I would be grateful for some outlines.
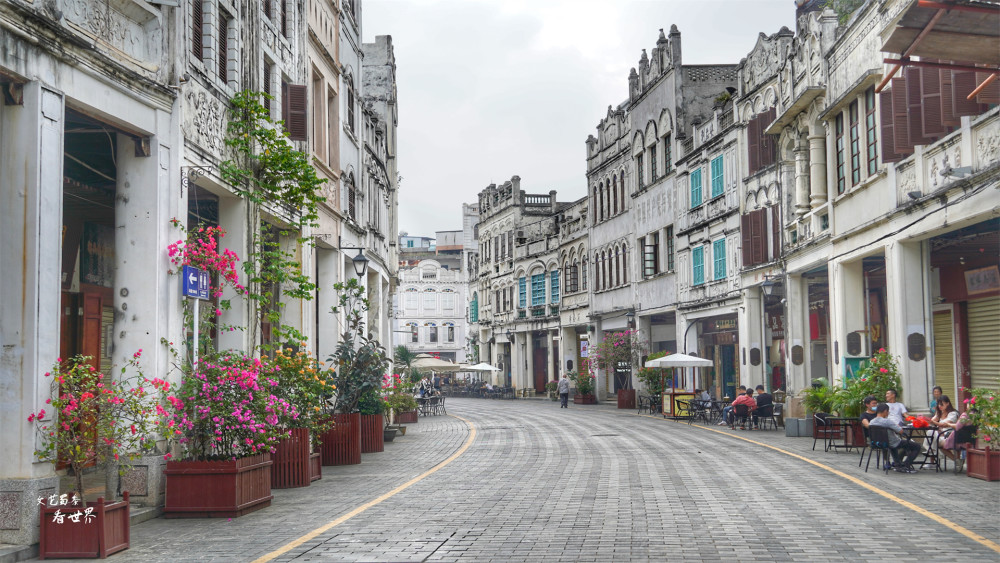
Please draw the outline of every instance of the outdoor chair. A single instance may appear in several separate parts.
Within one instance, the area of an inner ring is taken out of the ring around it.
[[[439,414],[439,406],[441,397],[436,396],[428,399],[427,402],[427,406],[428,414],[432,414],[435,415]]]
[[[640,414],[644,411],[652,415],[652,396],[647,396],[639,395],[637,403],[638,403],[638,409],[637,414]]]
[[[437,402],[434,406],[434,415],[441,414],[446,415],[445,402],[446,397],[442,396],[437,398]]]
[[[770,421],[774,423],[776,430],[776,423],[773,419],[774,404],[763,406],[753,410],[753,421],[754,427],[758,427],[763,430],[767,428],[767,423]]]
[[[776,431],[779,425],[779,420],[783,422],[780,426],[784,427],[783,420],[783,403],[774,403],[771,407],[771,415],[763,418],[761,425],[762,429],[766,428],[768,421]]]
[[[815,413],[813,423],[813,434],[814,442],[812,448],[814,451],[817,440],[823,440],[824,447],[824,451],[829,451],[831,442],[838,436],[841,428],[833,426],[827,419],[830,415],[827,413]]]
[[[865,472],[867,473],[870,464],[872,452],[876,453],[876,466],[882,468],[886,474],[891,466],[891,454],[889,444],[889,431],[886,427],[869,426],[870,446],[870,450],[868,456],[868,461],[865,466]]]
[[[690,425],[693,419],[693,408],[690,401],[680,400],[676,400],[676,409],[673,418],[677,420],[686,419]]]
[[[731,421],[730,428],[735,429],[737,421],[738,423],[739,421],[741,429],[746,429],[747,425],[751,422],[751,411],[749,406],[741,404],[739,405],[735,405],[733,409],[730,413]]]
[[[703,401],[697,400],[691,401],[692,414],[691,421],[699,420],[709,425],[709,408]]]
[[[967,448],[975,445],[978,426],[972,425],[965,425],[955,431],[954,450],[957,456],[965,457]],[[949,458],[943,455],[941,456],[944,460],[944,471],[947,471],[947,463]],[[960,470],[957,464],[954,469],[956,473]]]

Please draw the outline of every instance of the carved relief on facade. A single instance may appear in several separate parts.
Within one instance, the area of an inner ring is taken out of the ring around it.
[[[977,132],[977,141],[976,146],[978,161],[978,169],[981,169],[994,163],[1000,160],[1000,120],[994,119],[990,125],[980,128]],[[952,166],[958,168],[960,164],[957,160]]]
[[[66,0],[61,3],[65,20],[70,28],[85,36],[90,40],[109,48],[116,54],[123,55],[126,60],[136,64],[149,71],[155,71],[159,62],[159,53],[157,47],[161,41],[160,17],[139,7],[133,2],[124,2],[120,0],[109,2],[99,2],[92,0]]]
[[[743,62],[741,71],[742,87],[744,93],[753,91],[776,74],[785,56],[792,37],[791,31],[784,27],[780,31],[770,36],[760,33],[754,47]]]
[[[184,107],[182,129],[185,139],[196,144],[218,156],[222,156],[224,141],[223,136],[226,130],[227,121],[225,106],[220,100],[196,83],[192,83],[187,88],[183,98]]]

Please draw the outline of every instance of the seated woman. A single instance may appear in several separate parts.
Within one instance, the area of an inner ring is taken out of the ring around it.
[[[938,439],[939,449],[945,456],[954,461],[958,458],[957,453],[947,446],[948,439],[957,427],[959,420],[959,413],[952,405],[949,397],[945,395],[941,395],[937,400],[935,407],[935,411],[932,421],[936,426],[939,432]]]

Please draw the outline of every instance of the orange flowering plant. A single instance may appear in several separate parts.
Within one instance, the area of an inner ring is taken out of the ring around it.
[[[84,468],[93,465],[104,466],[109,463],[117,464],[119,476],[131,469],[131,462],[156,449],[154,428],[160,392],[169,390],[169,383],[159,379],[146,379],[140,367],[141,349],[121,368],[121,376],[115,379],[93,368],[90,356],[76,356],[64,362],[60,358],[45,376],[51,383],[51,396],[45,401],[48,407],[30,415],[27,422],[33,423],[40,438],[40,447],[34,454],[41,460],[65,462],[71,467],[76,480],[76,491],[84,502],[82,478]]]
[[[281,421],[288,427],[308,428],[315,439],[334,425],[331,415],[334,396],[337,388],[334,382],[336,374],[308,352],[296,350],[290,347],[280,347],[275,351],[270,363],[274,370],[274,376],[278,382],[276,394],[279,394],[293,406],[298,414],[297,419]]]

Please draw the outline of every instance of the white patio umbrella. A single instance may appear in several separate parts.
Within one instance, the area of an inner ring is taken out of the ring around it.
[[[479,363],[465,368],[469,371],[488,372],[492,372],[501,371],[500,368],[495,367],[487,363]]]
[[[428,357],[416,359],[411,363],[411,367],[422,373],[432,372],[439,373],[453,373],[461,371],[461,366],[458,364],[432,357],[428,355]]]
[[[690,367],[713,367],[713,361],[693,356],[678,353],[647,361],[644,366],[650,368]]]

